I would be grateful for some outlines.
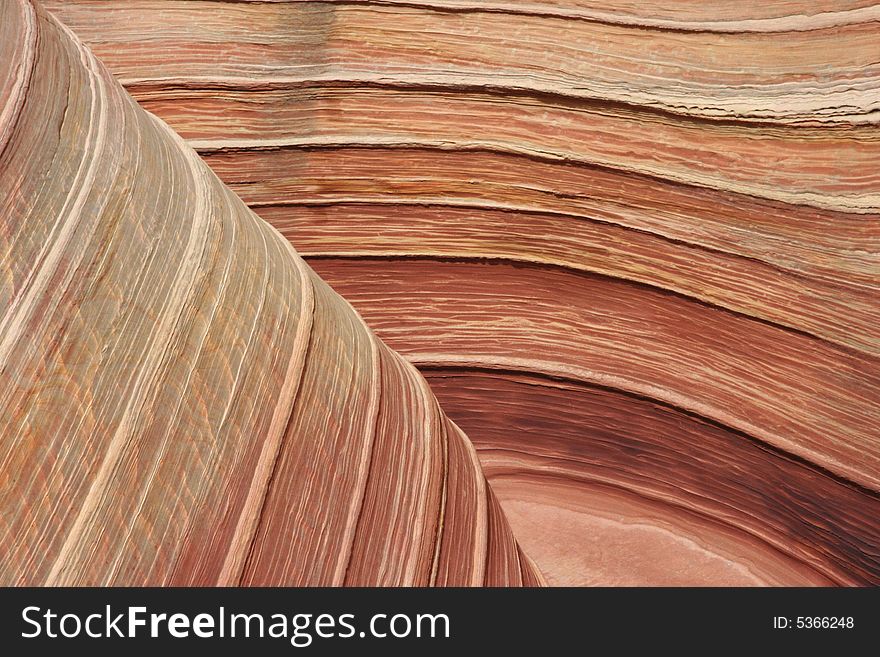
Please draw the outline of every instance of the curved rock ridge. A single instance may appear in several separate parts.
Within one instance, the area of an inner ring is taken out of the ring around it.
[[[425,373],[453,419],[473,439],[493,488],[521,541],[552,584],[880,584],[880,80],[879,5],[869,0],[774,0],[766,3],[449,0],[282,2],[139,0],[111,9],[93,0],[49,1],[50,8],[96,50],[139,102],[171,124],[246,203],[293,242],[314,268],[355,306],[378,335]]]
[[[543,579],[517,546],[467,437],[442,412],[421,374],[377,339],[353,309],[316,276],[281,235],[252,213],[166,125],[139,107],[71,31],[25,0],[3,0],[0,6],[0,61],[12,64],[0,72],[0,516],[0,583],[19,585],[538,585]]]

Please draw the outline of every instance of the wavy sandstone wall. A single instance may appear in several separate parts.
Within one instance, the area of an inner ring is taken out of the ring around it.
[[[167,126],[141,109],[71,32],[28,1],[2,0],[0,26],[0,77],[0,309],[0,554],[0,583],[9,584],[300,584],[481,585],[537,583],[541,580],[516,544],[466,437],[442,412],[417,370],[377,340],[353,309],[316,276],[281,235],[253,214]]]
[[[48,7],[85,40],[142,105],[171,124],[246,203],[293,242],[314,268],[356,307],[376,333],[420,368],[451,417],[470,435],[518,538],[552,583],[853,584],[880,583],[880,88],[880,7],[868,1],[665,2],[415,0],[348,2],[191,2],[136,0],[111,8],[101,2],[51,0]]]

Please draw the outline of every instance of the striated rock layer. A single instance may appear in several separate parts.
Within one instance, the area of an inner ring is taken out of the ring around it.
[[[68,29],[25,0],[1,0],[0,15],[0,89],[0,549],[0,584],[490,585],[539,584],[542,579],[518,547],[479,466],[472,444],[444,414],[416,369],[377,340],[357,314],[304,263],[285,238],[253,214],[164,123],[142,110]]]
[[[94,48],[142,105],[170,123],[239,196],[294,243],[320,274],[349,299],[381,337],[423,370],[452,418],[470,434],[517,535],[552,584],[880,584],[880,72],[880,7],[869,0],[781,0],[762,3],[449,0],[368,0],[364,2],[188,2],[139,0],[112,7],[88,0],[51,0],[49,7]]]

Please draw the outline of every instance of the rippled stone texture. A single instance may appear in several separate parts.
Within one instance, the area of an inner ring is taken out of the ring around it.
[[[291,239],[314,267],[360,310],[377,333],[424,371],[453,419],[471,435],[517,535],[552,583],[880,584],[880,71],[879,6],[864,0],[777,0],[762,3],[451,0],[368,0],[364,2],[187,2],[136,0],[111,10],[100,2],[52,0],[50,7],[94,48],[143,106],[167,120],[253,209]]]
[[[1,0],[0,19],[0,95],[0,554],[0,584],[490,585],[538,584],[542,579],[520,551],[480,469],[473,445],[445,416],[417,370],[377,340],[358,315],[303,262],[286,239],[250,211],[166,125],[141,109],[68,29],[25,0]]]

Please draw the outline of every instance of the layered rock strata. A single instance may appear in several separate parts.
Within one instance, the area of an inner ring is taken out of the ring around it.
[[[425,372],[455,421],[470,434],[515,530],[552,583],[697,583],[860,584],[880,582],[880,333],[880,7],[868,1],[676,2],[401,0],[354,2],[188,2],[137,0],[111,10],[103,2],[52,0],[49,7],[94,48],[141,104],[170,123],[253,209],[290,239],[318,271],[351,301],[377,333]]]

